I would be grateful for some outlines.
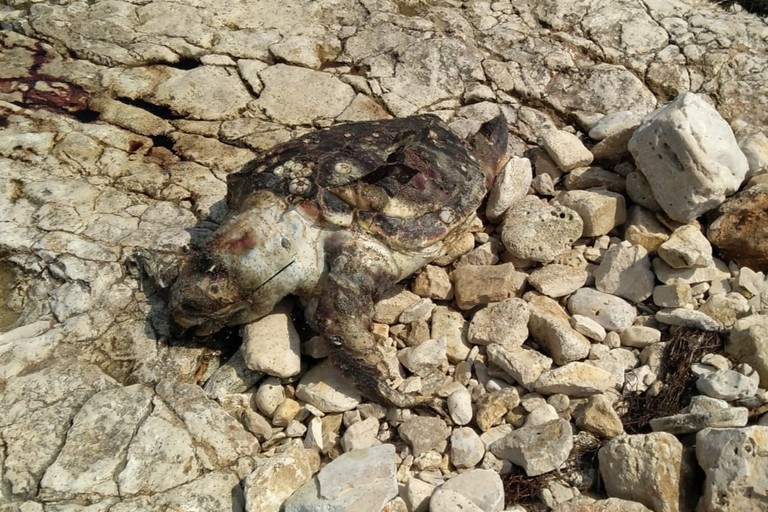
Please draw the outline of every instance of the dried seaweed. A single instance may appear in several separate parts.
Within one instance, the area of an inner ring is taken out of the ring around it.
[[[506,504],[510,506],[518,504],[532,505],[541,503],[539,499],[540,492],[547,487],[550,482],[561,481],[585,491],[591,488],[597,474],[597,452],[606,441],[586,432],[582,432],[575,437],[574,446],[564,464],[559,470],[532,477],[528,477],[521,467],[513,465],[511,471],[503,476]]]
[[[643,394],[627,394],[619,405],[620,413],[623,412],[622,422],[627,433],[642,433],[651,431],[649,424],[652,419],[679,413],[696,393],[696,376],[689,370],[692,364],[698,362],[705,353],[723,353],[724,337],[719,333],[699,330],[691,328],[678,328],[665,345],[660,372],[659,380],[665,384],[658,394],[653,395]]]

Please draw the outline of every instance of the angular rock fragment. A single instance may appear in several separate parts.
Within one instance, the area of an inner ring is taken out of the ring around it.
[[[730,126],[699,94],[684,93],[646,118],[629,141],[629,148],[639,169],[647,178],[655,196],[665,213],[679,222],[688,222],[695,219],[705,212],[715,208],[738,189],[745,177],[748,169],[748,161],[738,146]]]
[[[572,428],[569,422],[558,419],[541,425],[523,427],[508,434],[490,445],[490,451],[495,455],[522,467],[529,477],[540,475],[557,469],[564,463],[573,447]]]
[[[682,444],[671,434],[662,433],[627,435],[614,438],[602,447],[598,452],[599,468],[609,496],[640,502],[655,511],[663,511],[674,512],[693,509],[693,496],[689,495],[691,489],[693,473],[691,462],[684,456]]]
[[[615,227],[624,224],[626,217],[626,206],[624,196],[616,193],[600,189],[592,189],[588,190],[573,190],[560,192],[555,199],[556,204],[576,211],[583,221],[583,229],[582,236],[598,236],[607,234]]]

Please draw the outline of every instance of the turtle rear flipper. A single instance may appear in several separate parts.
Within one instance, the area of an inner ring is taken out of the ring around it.
[[[490,189],[497,175],[507,162],[508,158],[506,153],[508,141],[508,125],[506,119],[503,114],[499,115],[484,123],[476,133],[467,140],[474,155],[480,162],[482,170],[486,178],[486,187]]]

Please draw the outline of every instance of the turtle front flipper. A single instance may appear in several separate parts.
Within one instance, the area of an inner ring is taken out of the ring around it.
[[[363,394],[369,398],[383,401],[389,405],[402,408],[418,406],[433,401],[432,395],[410,395],[392,388],[388,383],[391,379],[389,358],[384,348],[376,342],[370,330],[375,297],[399,279],[397,268],[385,248],[376,242],[362,243],[359,238],[352,239],[344,233],[339,233],[326,243],[326,257],[329,264],[329,271],[315,313],[315,318],[319,331],[329,342],[331,349],[330,359],[358,389]]]

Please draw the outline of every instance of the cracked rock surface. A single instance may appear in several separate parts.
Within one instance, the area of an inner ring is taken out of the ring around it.
[[[687,510],[759,510],[768,495],[763,476],[768,466],[768,258],[763,225],[768,168],[768,28],[765,17],[694,0],[593,2],[589,0],[396,2],[387,0],[139,1],[95,0],[87,2],[6,2],[0,16],[0,511],[254,511],[370,504],[370,510],[446,510],[446,503],[475,510],[584,510]],[[301,320],[301,306],[289,304],[253,332],[251,350],[239,350],[242,335],[234,328],[203,338],[181,335],[168,318],[165,267],[147,263],[169,261],[206,240],[226,215],[226,177],[272,145],[339,122],[399,117],[435,112],[463,137],[500,112],[509,121],[511,162],[479,214],[484,220],[447,255],[381,299],[371,329],[386,347],[401,390],[419,392],[429,373],[448,377],[437,395],[448,402],[442,418],[424,410],[397,410],[364,400],[324,359],[329,349]],[[651,421],[655,433],[627,434],[616,412],[621,396],[663,391],[662,359],[668,338],[681,326],[720,333],[726,348],[691,362],[701,393],[674,414]],[[586,437],[610,441],[599,457],[608,496],[594,492],[595,471],[550,480],[531,502],[517,504],[501,482],[511,474],[554,475]],[[258,359],[267,336],[280,336],[268,358]],[[686,472],[661,482],[659,472],[685,466]],[[706,477],[702,485],[687,477],[697,463]]]

